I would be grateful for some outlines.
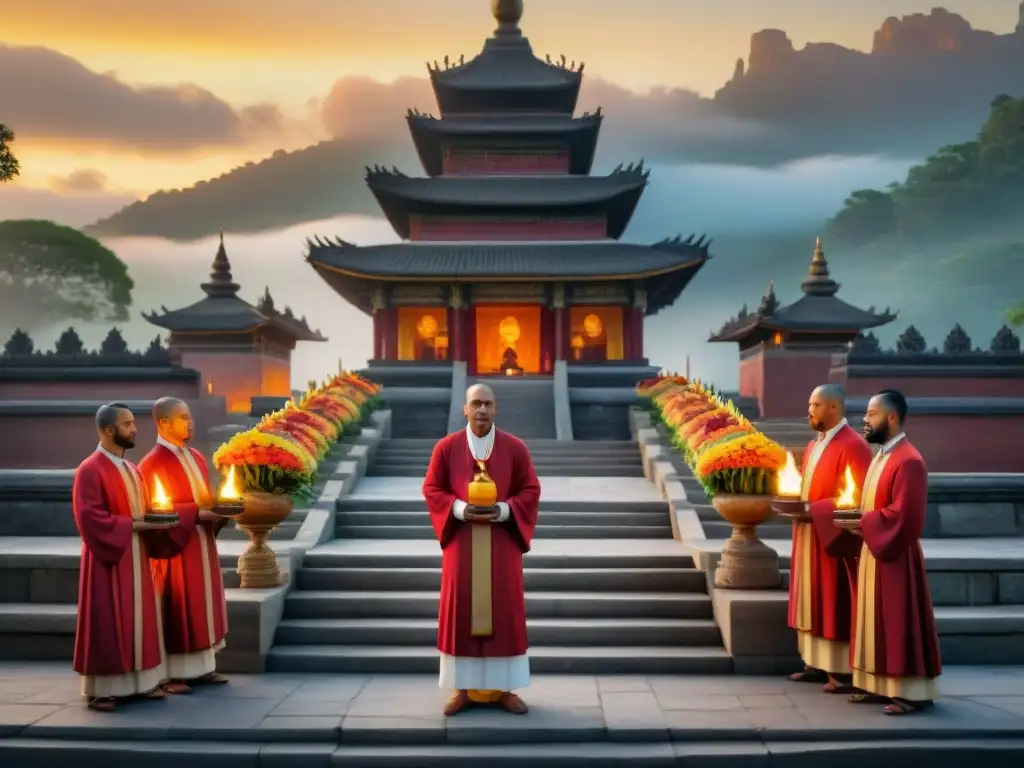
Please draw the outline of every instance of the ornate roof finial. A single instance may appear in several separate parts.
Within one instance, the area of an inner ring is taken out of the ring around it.
[[[504,37],[521,37],[522,33],[519,27],[519,22],[522,16],[524,8],[523,0],[491,0],[491,8],[493,16],[498,23],[498,27],[495,31],[495,36]]]
[[[821,243],[820,237],[817,237],[812,261],[809,270],[808,277],[802,282],[801,287],[804,293],[809,296],[830,297],[836,295],[840,285],[831,279],[828,264]]]
[[[212,265],[209,282],[204,283],[200,286],[210,298],[228,298],[233,297],[238,293],[240,286],[233,281],[230,263],[227,256],[222,231],[220,235],[220,243]]]
[[[270,315],[276,313],[274,302],[269,290],[269,286],[266,286],[264,295],[261,298],[257,307],[260,312],[266,315]]]
[[[774,291],[774,281],[770,281],[768,288],[762,299],[757,311],[758,316],[767,317],[773,316],[779,306],[779,302]]]

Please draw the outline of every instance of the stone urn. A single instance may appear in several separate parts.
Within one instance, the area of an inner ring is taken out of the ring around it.
[[[292,512],[293,501],[288,495],[260,492],[245,492],[243,496],[243,511],[234,518],[236,526],[245,532],[250,538],[250,543],[239,558],[237,568],[242,588],[272,588],[282,585],[281,573],[274,552],[267,544],[268,535]]]
[[[773,517],[772,496],[725,494],[715,496],[712,501],[714,507],[725,521],[732,525],[732,534],[723,546],[721,558],[715,573],[715,585],[720,588],[735,589],[767,589],[780,587],[781,581],[777,553],[758,538],[755,527]]]

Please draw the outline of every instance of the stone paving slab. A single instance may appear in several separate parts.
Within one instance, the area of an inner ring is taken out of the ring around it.
[[[561,477],[540,477],[543,501],[552,502],[566,501],[627,502],[663,501],[661,494],[651,482],[644,478]],[[384,477],[363,477],[348,498],[352,501],[385,499],[406,501],[421,499],[422,478]]]
[[[447,693],[438,689],[435,675],[233,675],[230,685],[198,689],[193,695],[130,703],[114,714],[90,712],[82,703],[76,677],[64,664],[0,664],[0,748],[6,739],[93,741],[173,741],[385,745],[624,742],[636,743],[880,741],[894,738],[932,740],[1023,738],[1024,730],[1024,667],[950,668],[942,678],[943,698],[930,713],[900,718],[885,717],[878,706],[849,704],[844,696],[827,696],[812,686],[793,683],[781,677],[688,676],[537,676],[523,695],[531,706],[530,714],[520,717],[493,710],[472,710],[446,720],[440,712]]]

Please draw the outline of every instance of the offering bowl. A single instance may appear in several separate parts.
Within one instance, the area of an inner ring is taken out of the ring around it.
[[[777,516],[790,519],[794,522],[808,522],[811,520],[807,503],[796,496],[779,496],[772,499],[772,510]]]

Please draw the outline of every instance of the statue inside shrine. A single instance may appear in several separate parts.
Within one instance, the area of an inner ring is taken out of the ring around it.
[[[511,376],[519,376],[524,375],[525,371],[519,364],[518,355],[516,351],[511,347],[507,347],[503,354],[501,364],[499,368],[499,372],[504,375]]]

